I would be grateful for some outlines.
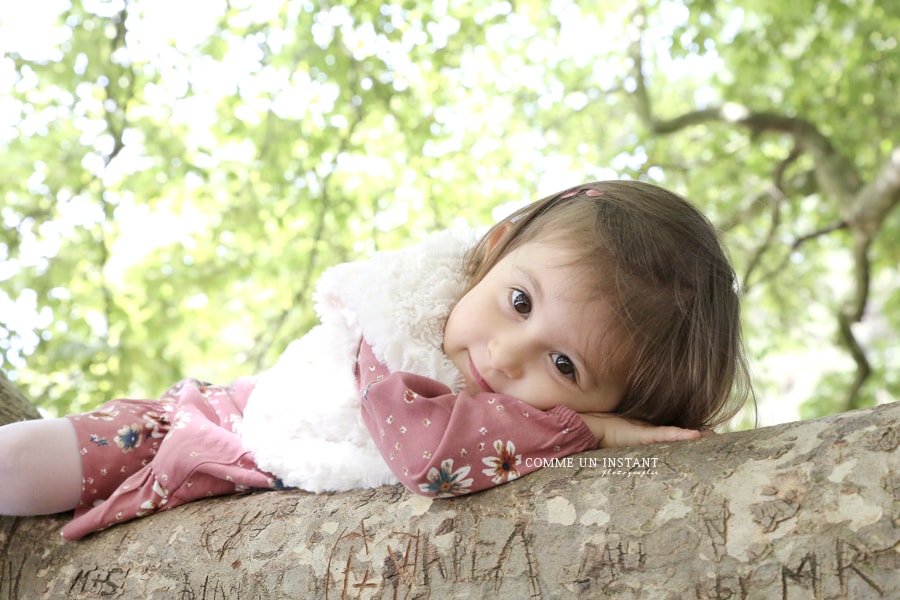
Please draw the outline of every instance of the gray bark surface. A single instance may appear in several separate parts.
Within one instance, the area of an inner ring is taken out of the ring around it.
[[[0,369],[0,425],[22,420],[33,419],[40,418],[40,414],[37,410],[27,399],[8,379],[4,372]]]
[[[451,500],[426,500],[397,487],[319,495],[295,491],[261,493],[201,501],[118,526],[76,542],[64,542],[57,533],[68,517],[0,518],[0,598],[198,598],[209,599],[316,598],[746,598],[751,599],[900,598],[900,469],[897,462],[899,403],[814,420],[710,437],[699,441],[585,453],[489,491]]]

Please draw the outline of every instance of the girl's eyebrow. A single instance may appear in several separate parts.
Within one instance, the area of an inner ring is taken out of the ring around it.
[[[516,264],[514,264],[513,269],[524,277],[527,281],[531,290],[532,290],[531,295],[537,299],[542,301],[543,295],[543,289],[539,280],[528,267]]]

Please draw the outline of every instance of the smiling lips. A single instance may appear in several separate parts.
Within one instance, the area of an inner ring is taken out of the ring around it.
[[[486,392],[490,393],[494,393],[494,391],[488,383],[484,380],[479,372],[475,366],[470,355],[469,360],[469,365],[471,374],[476,383],[480,388]]]

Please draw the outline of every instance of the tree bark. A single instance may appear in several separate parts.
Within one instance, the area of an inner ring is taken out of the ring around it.
[[[26,398],[8,379],[4,372],[0,369],[0,425],[22,420],[35,419],[42,417],[37,410]]]
[[[294,598],[717,598],[745,599],[900,598],[900,469],[896,466],[900,402],[813,420],[709,437],[697,441],[579,454],[495,489],[456,499],[432,500],[416,496],[397,486],[343,493],[267,492],[201,501],[118,526],[76,542],[66,542],[57,534],[69,515],[38,518],[0,518],[0,599],[113,597],[235,599]]]

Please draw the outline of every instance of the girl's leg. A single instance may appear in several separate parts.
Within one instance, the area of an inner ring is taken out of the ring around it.
[[[0,515],[30,515],[58,513],[74,509],[79,503],[82,491],[82,466],[74,427],[67,418],[59,418],[18,422],[0,427]]]

